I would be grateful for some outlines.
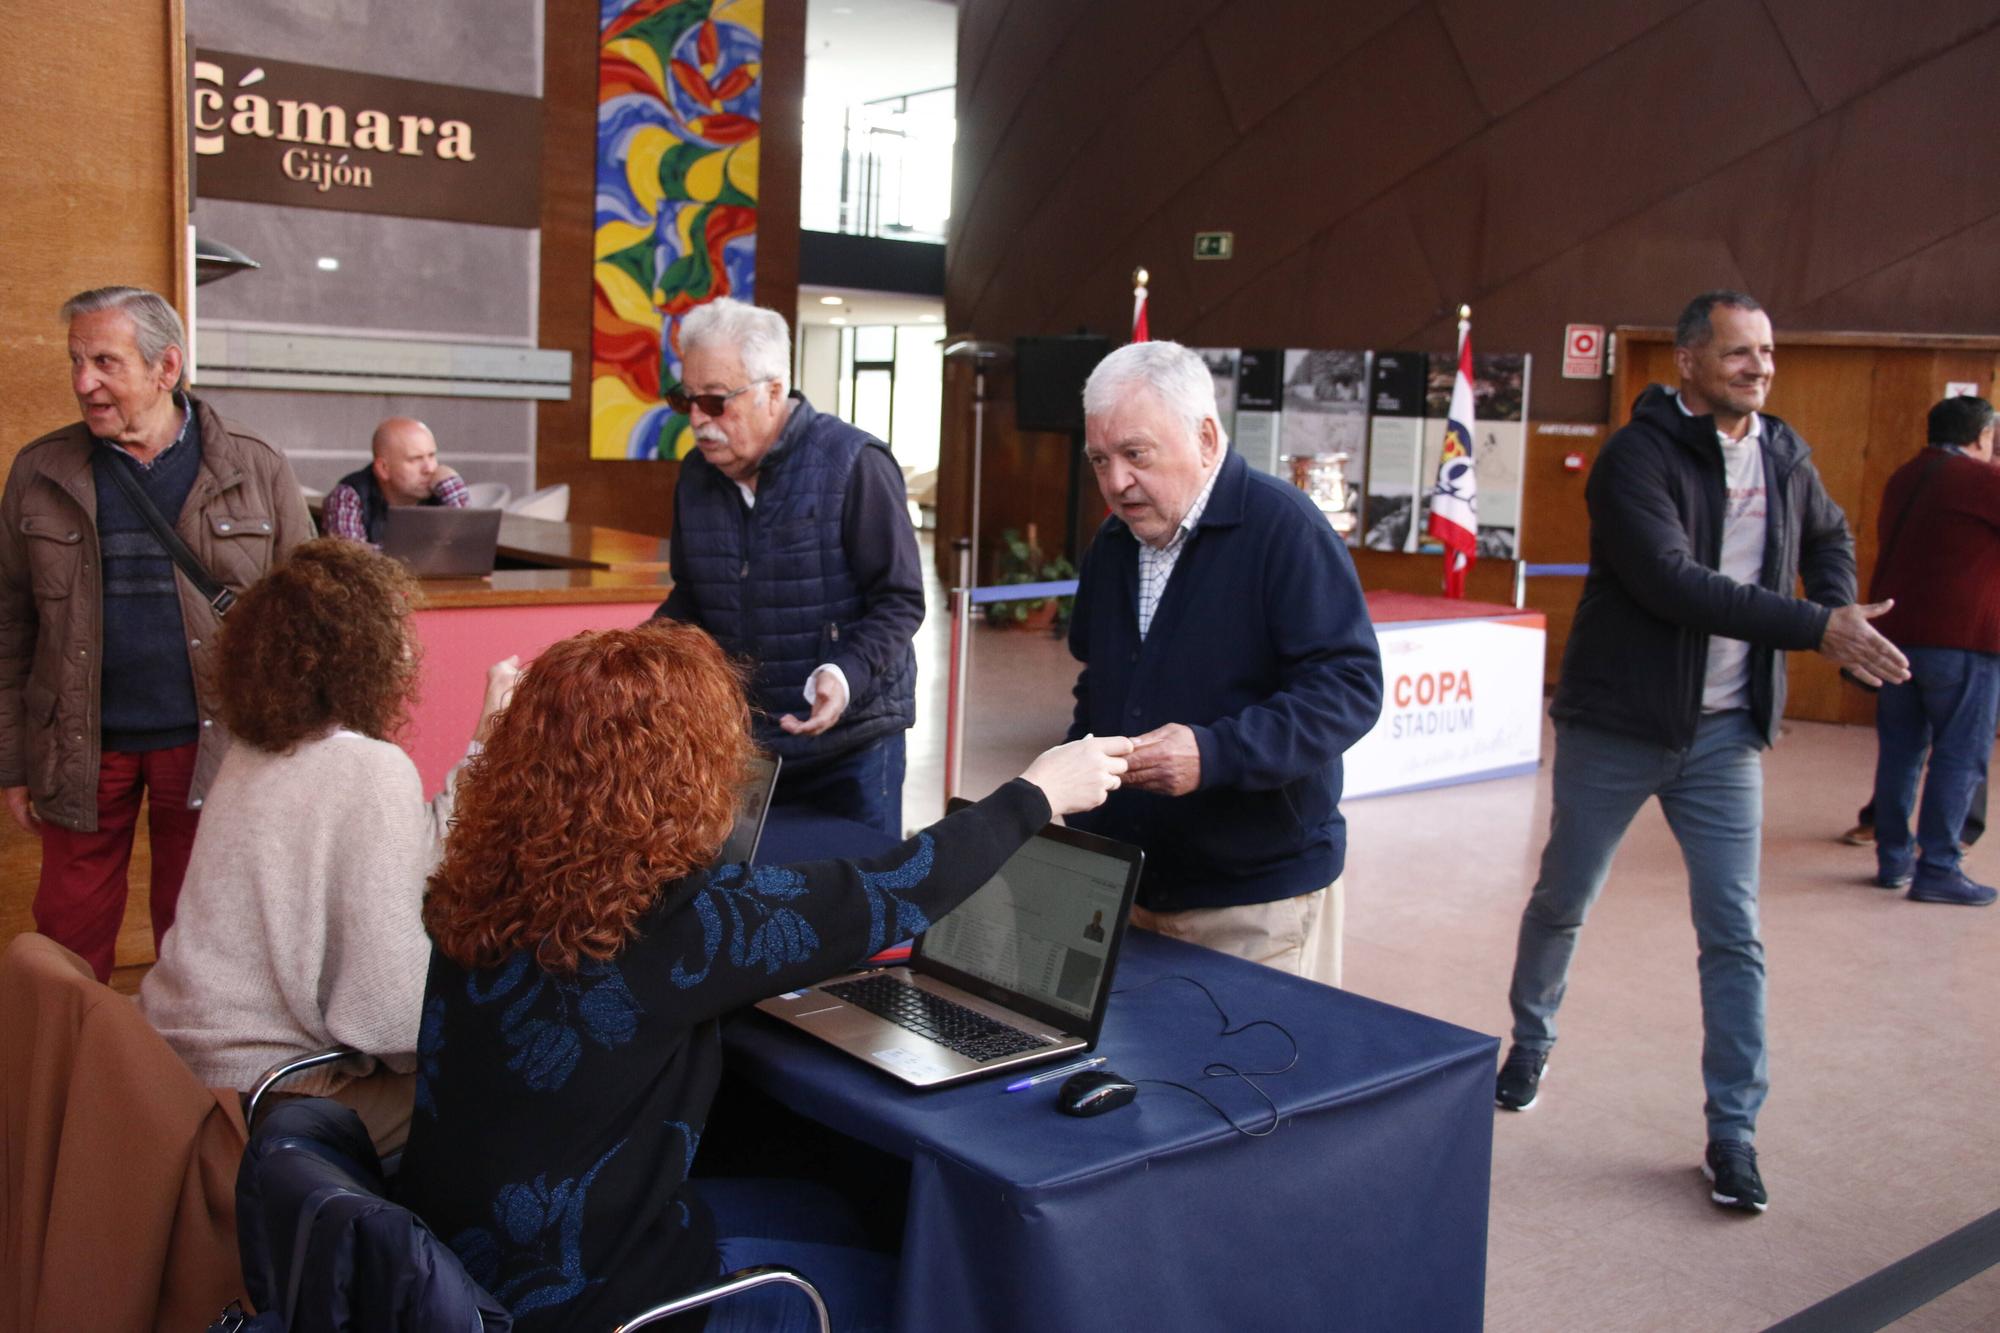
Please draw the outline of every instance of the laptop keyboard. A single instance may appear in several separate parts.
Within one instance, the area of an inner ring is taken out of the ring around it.
[[[825,992],[947,1047],[970,1060],[985,1061],[1049,1045],[1048,1041],[998,1021],[976,1011],[889,976],[878,975],[820,987]]]

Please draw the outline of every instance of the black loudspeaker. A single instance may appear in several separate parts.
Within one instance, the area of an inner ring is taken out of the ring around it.
[[[1085,427],[1081,391],[1090,373],[1111,349],[1109,339],[1095,335],[1073,335],[1017,338],[1015,344],[1015,390],[1016,426],[1019,430],[1081,433]]]

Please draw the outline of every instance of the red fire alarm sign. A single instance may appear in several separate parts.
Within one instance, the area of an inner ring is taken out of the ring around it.
[[[1603,326],[1581,325],[1570,325],[1566,327],[1563,372],[1564,378],[1595,379],[1602,377],[1604,340]]]

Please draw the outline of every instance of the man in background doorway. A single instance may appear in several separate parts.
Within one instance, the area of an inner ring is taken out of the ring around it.
[[[1961,871],[1961,841],[1973,794],[1985,779],[2000,710],[2000,510],[2000,470],[1992,466],[1996,410],[1983,398],[1964,396],[1941,400],[1928,414],[1928,447],[1896,471],[1886,486],[1879,518],[1879,552],[1870,599],[1895,603],[1877,625],[1910,658],[1910,680],[1884,686],[1877,699],[1878,759],[1874,798],[1878,886],[1907,889],[1910,900],[1981,907],[1995,902],[1996,890],[1971,880]],[[1914,842],[1910,822],[1920,774],[1925,774]]]

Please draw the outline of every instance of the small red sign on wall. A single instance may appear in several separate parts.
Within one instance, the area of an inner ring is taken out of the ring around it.
[[[1582,325],[1566,325],[1563,372],[1564,378],[1590,379],[1601,378],[1603,371],[1604,330],[1602,326]]]

